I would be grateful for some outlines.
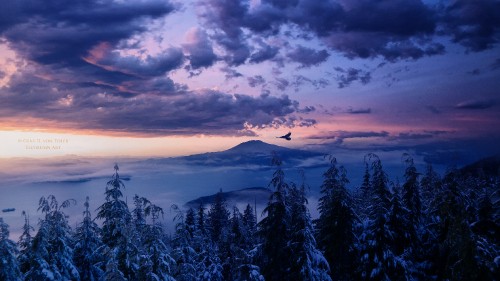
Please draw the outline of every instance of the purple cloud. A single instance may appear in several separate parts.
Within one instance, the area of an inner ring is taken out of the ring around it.
[[[217,91],[186,91],[179,88],[165,80],[156,81],[173,92],[167,95],[144,93],[127,96],[112,88],[104,88],[97,85],[79,85],[59,83],[26,74],[11,81],[11,88],[0,88],[0,120],[8,120],[19,118],[43,120],[55,124],[60,128],[65,128],[151,135],[191,135],[195,134],[228,135],[248,134],[248,128],[257,128],[289,126],[311,126],[317,122],[313,119],[304,119],[296,114],[302,113],[298,103],[285,95],[278,97],[265,94],[256,97],[240,94],[229,94]]]
[[[313,66],[318,65],[323,62],[326,61],[329,56],[328,52],[325,50],[316,50],[301,46],[299,46],[287,54],[287,56],[291,61],[299,63],[301,67],[309,67]]]
[[[217,58],[213,50],[212,44],[207,35],[206,32],[198,28],[189,31],[188,36],[188,43],[183,44],[183,48],[188,54],[187,56],[190,62],[190,69],[196,69],[210,67],[216,62]]]
[[[334,69],[339,73],[336,78],[338,82],[338,88],[344,88],[348,86],[353,82],[356,81],[360,81],[363,85],[369,83],[371,80],[371,74],[370,72],[359,69],[351,68],[347,69],[343,69],[343,68],[338,67]]]
[[[165,73],[178,68],[183,64],[184,56],[181,49],[172,47],[165,50],[155,57],[148,55],[143,59],[137,56],[123,56],[117,51],[112,51],[107,44],[101,44],[89,52],[91,54],[86,58],[86,61],[110,71],[121,72],[123,73],[140,77],[145,76],[160,76],[165,74]]]
[[[443,8],[441,21],[444,28],[444,34],[453,36],[453,41],[465,46],[469,51],[480,51],[488,49],[499,42],[500,24],[500,2],[493,0],[480,0],[474,1],[459,0],[451,2]]]
[[[247,79],[248,83],[250,87],[256,87],[262,85],[266,82],[264,78],[260,75],[255,75],[257,76],[249,77]]]

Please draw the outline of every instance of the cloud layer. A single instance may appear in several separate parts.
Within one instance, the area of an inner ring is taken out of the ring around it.
[[[433,6],[418,0],[369,1],[365,0],[346,1],[272,0],[257,1],[195,0],[197,13],[188,30],[179,41],[164,43],[165,31],[158,31],[166,19],[185,11],[187,6],[163,0],[122,1],[100,0],[79,1],[69,4],[60,1],[6,0],[0,4],[0,44],[8,46],[20,60],[15,76],[0,69],[0,80],[8,76],[9,84],[0,89],[0,122],[7,123],[20,116],[50,123],[57,127],[160,135],[183,134],[204,134],[227,135],[255,134],[255,129],[273,127],[314,126],[317,122],[313,115],[314,104],[303,104],[281,93],[291,89],[298,93],[304,86],[316,91],[334,84],[341,89],[356,85],[366,85],[372,81],[373,71],[366,67],[337,66],[333,58],[339,55],[349,59],[379,59],[389,64],[443,54],[449,41],[463,46],[469,52],[479,52],[497,47],[500,33],[500,3],[492,0],[458,1]],[[225,91],[200,87],[190,88],[189,82],[176,80],[176,74],[187,71],[192,80],[205,71],[247,83],[249,88],[266,94]],[[456,104],[455,109],[485,109],[494,106],[494,102],[472,100]],[[372,114],[371,107],[349,110],[350,114]],[[326,65],[330,75],[319,75],[313,71]],[[272,65],[272,74],[266,76],[257,70]],[[336,132],[335,139],[341,141],[352,136]],[[498,69],[496,61],[489,68]]]

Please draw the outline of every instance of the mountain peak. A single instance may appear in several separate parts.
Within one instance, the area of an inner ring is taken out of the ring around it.
[[[227,150],[227,152],[236,152],[240,153],[257,152],[264,152],[269,153],[272,151],[276,151],[289,150],[289,148],[279,146],[271,144],[269,144],[260,140],[249,140],[251,141],[244,142],[237,145]]]

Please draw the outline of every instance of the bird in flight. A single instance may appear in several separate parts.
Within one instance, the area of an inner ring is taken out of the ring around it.
[[[278,137],[275,138],[281,138],[285,139],[289,141],[291,140],[291,132],[286,133],[288,134]]]

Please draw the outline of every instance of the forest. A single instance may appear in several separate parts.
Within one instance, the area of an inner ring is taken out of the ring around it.
[[[70,226],[65,210],[75,204],[74,200],[59,201],[52,195],[40,197],[38,210],[43,216],[38,222],[32,222],[25,212],[22,233],[17,242],[9,240],[9,226],[0,217],[0,281],[23,280],[141,280],[215,281],[222,280],[424,280],[499,280],[500,264],[499,176],[482,172],[468,173],[452,167],[440,176],[429,164],[424,171],[418,171],[412,158],[405,153],[402,157],[405,171],[401,181],[389,179],[378,156],[374,154],[366,154],[363,182],[359,187],[348,188],[349,181],[346,169],[332,155],[329,159],[329,166],[324,173],[318,207],[319,218],[313,220],[309,211],[307,196],[310,187],[305,182],[295,183],[287,180],[282,161],[275,155],[272,163],[274,167],[268,187],[272,192],[263,214],[257,214],[250,203],[243,211],[228,205],[220,192],[211,205],[188,209],[178,206],[163,206],[175,212],[175,232],[167,235],[162,218],[165,210],[148,199],[135,194],[131,207],[124,200],[124,183],[120,178],[118,164],[114,168],[114,174],[106,184],[104,204],[92,208],[89,197],[84,204],[83,218],[74,229]]]

